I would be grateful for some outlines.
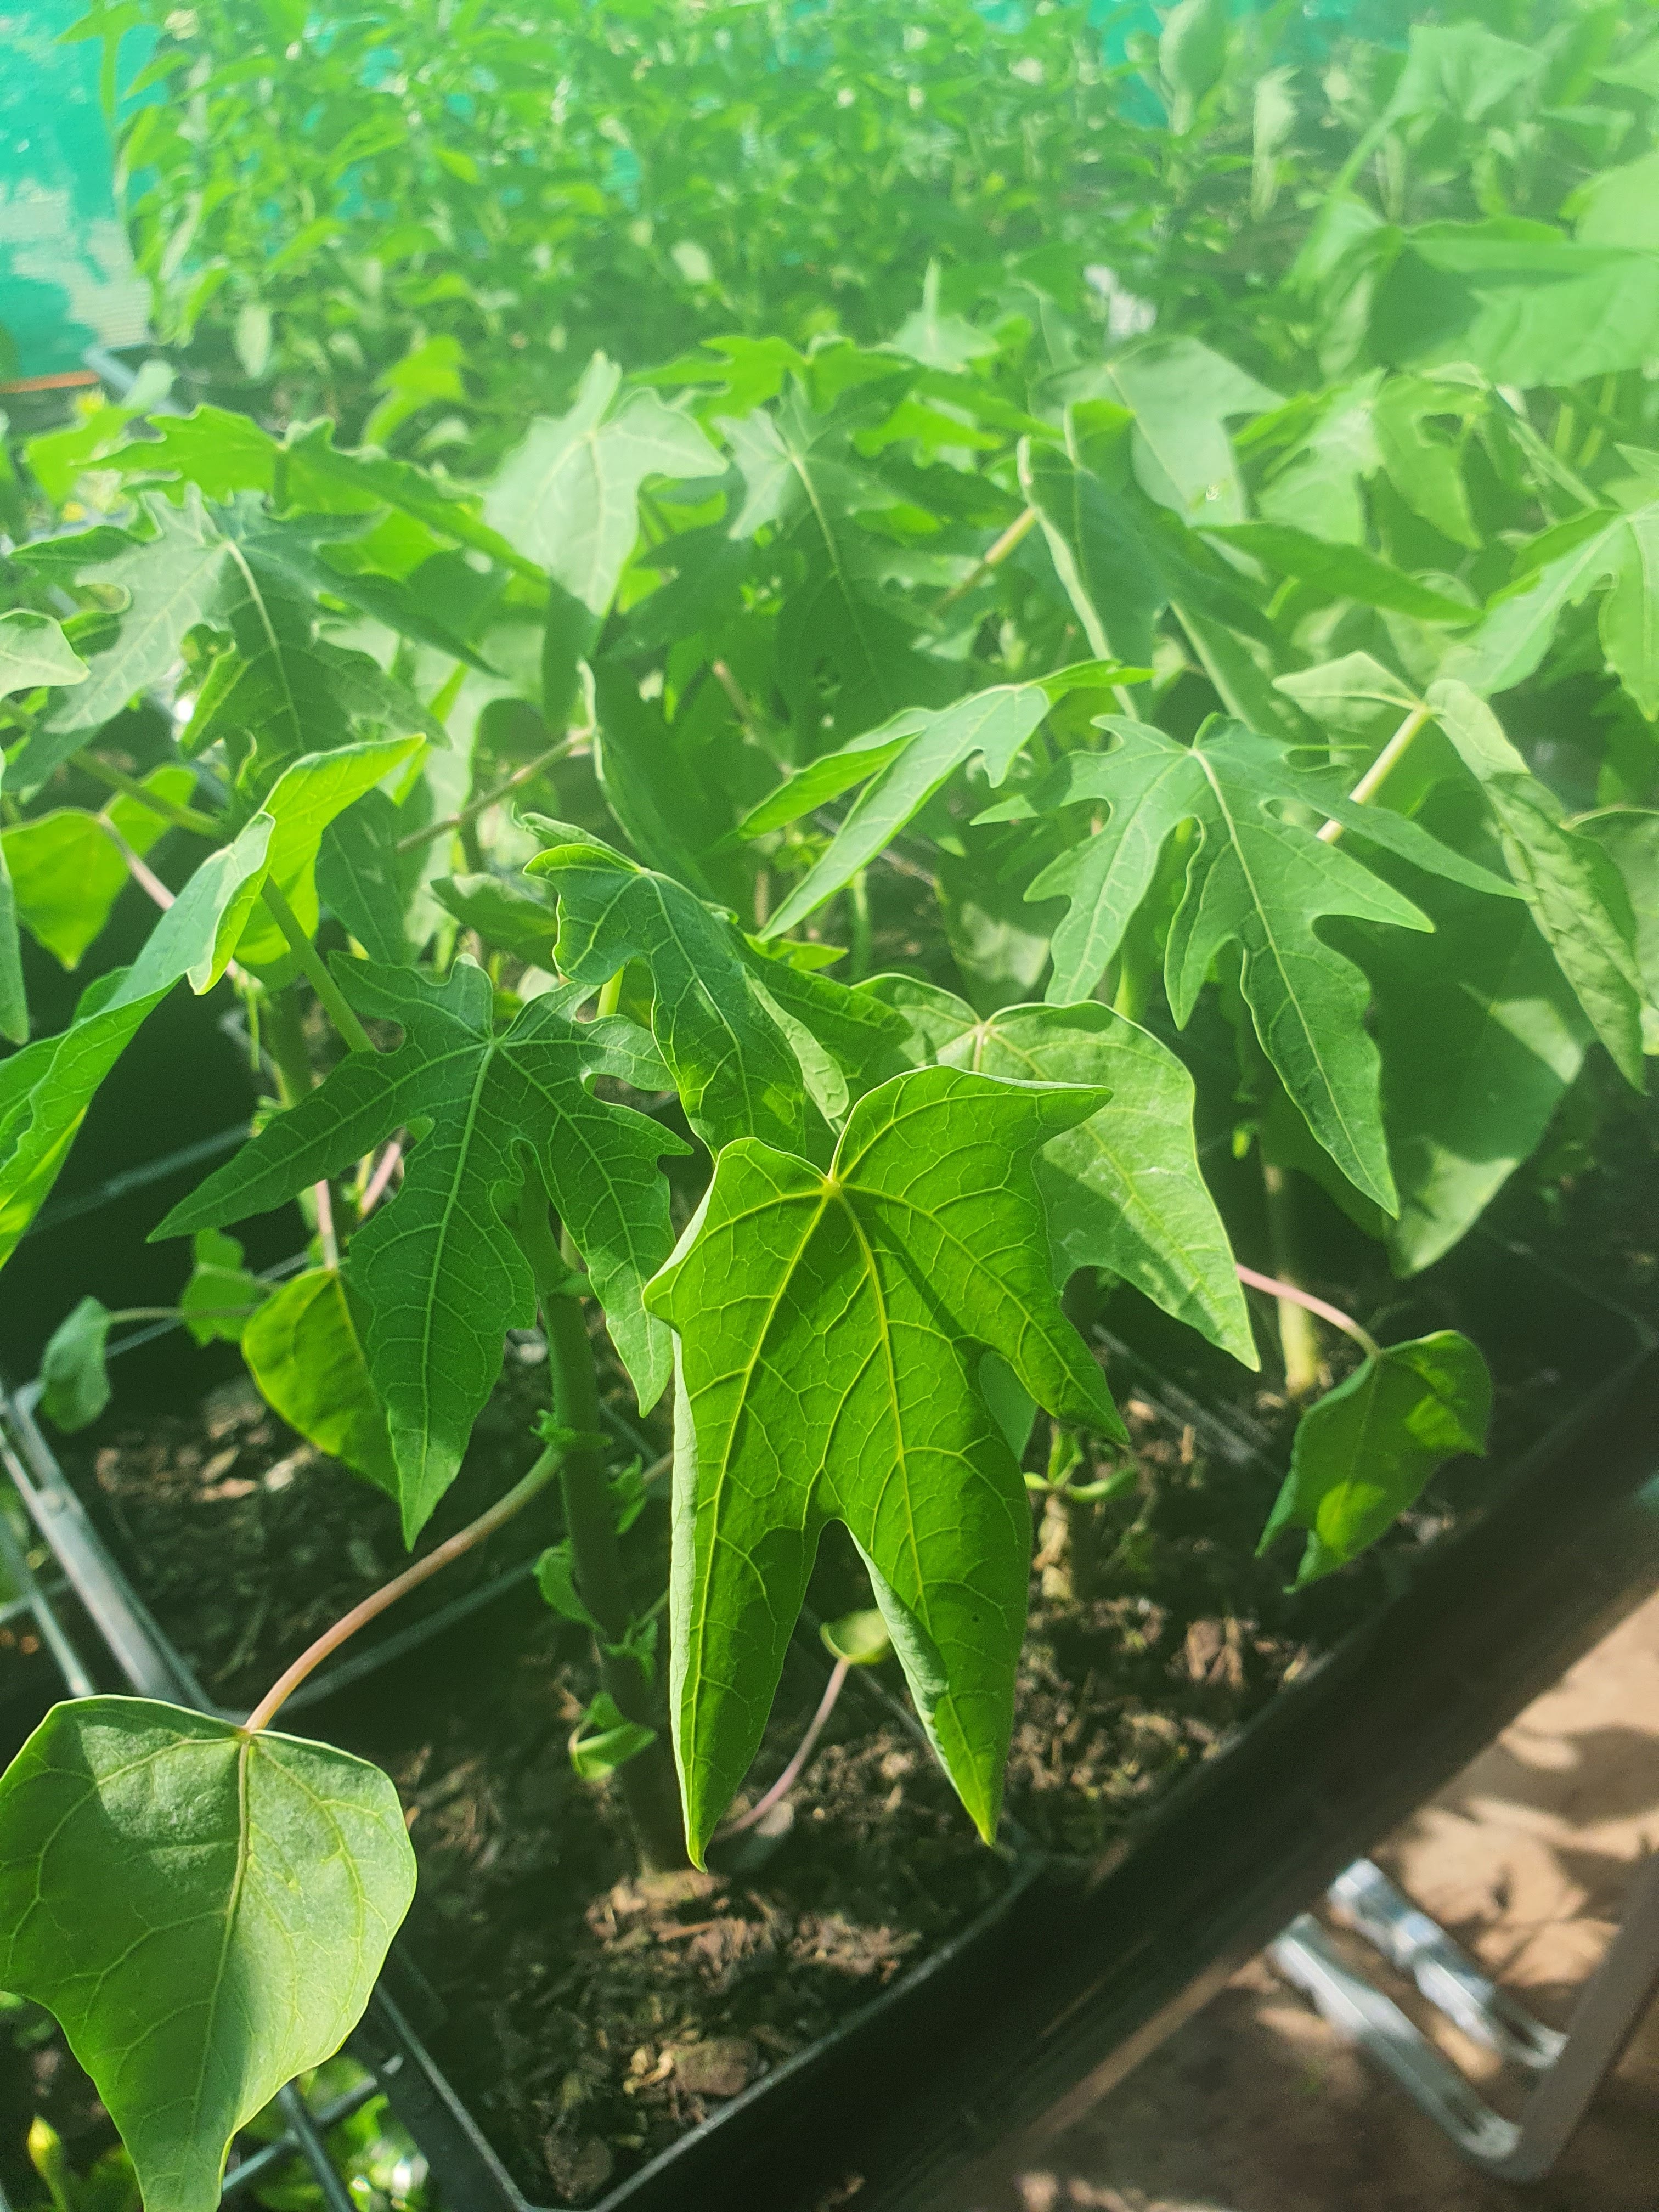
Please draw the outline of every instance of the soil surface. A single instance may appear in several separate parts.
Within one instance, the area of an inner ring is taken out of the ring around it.
[[[1528,2187],[1498,2183],[1465,2166],[1440,2130],[1373,2064],[1345,2043],[1261,1958],[1253,1962],[1195,2019],[1055,2142],[954,2179],[950,2212],[1653,2212],[1659,2201],[1659,2008],[1650,2011],[1548,2179]],[[1652,1598],[1577,1664],[1449,1786],[1373,1852],[1395,1880],[1538,2019],[1561,2028],[1611,1939],[1636,1870],[1659,1849],[1659,1596]],[[1355,1954],[1494,2105],[1513,2113],[1521,2087],[1486,2052],[1428,2009],[1367,1950]]]
[[[138,1594],[216,1703],[244,1711],[320,1632],[409,1564],[393,1499],[299,1437],[242,1378],[211,1392],[191,1416],[149,1416],[142,1426],[121,1425],[118,1401],[107,1443],[58,1442],[58,1456]],[[503,1493],[527,1469],[539,1449],[532,1425],[549,1404],[545,1347],[528,1333],[510,1342],[501,1382],[478,1420],[460,1474],[418,1541],[422,1551],[453,1533]],[[353,1644],[353,1656],[532,1559],[558,1533],[544,1499],[406,1598]]]

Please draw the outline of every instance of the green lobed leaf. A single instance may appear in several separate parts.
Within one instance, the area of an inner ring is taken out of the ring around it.
[[[1593,510],[1541,535],[1527,548],[1525,572],[1492,601],[1478,627],[1445,661],[1443,672],[1483,695],[1510,690],[1535,672],[1548,650],[1562,613],[1604,586],[1598,623],[1603,651],[1645,717],[1659,716],[1659,635],[1656,635],[1651,611],[1659,598],[1659,500],[1650,500],[1626,512]]]
[[[579,830],[531,817],[530,826],[545,839],[561,838],[528,864],[527,874],[550,885],[559,899],[558,969],[590,988],[604,983],[630,959],[649,967],[653,985],[653,1034],[694,1128],[713,1149],[744,1134],[798,1147],[803,1140],[803,1081],[799,1062],[778,1022],[752,988],[741,937],[733,927],[672,878],[643,868]]]
[[[1635,807],[1611,807],[1577,817],[1570,826],[1577,834],[1591,838],[1610,858],[1624,881],[1635,921],[1634,948],[1646,998],[1643,1018],[1644,1048],[1649,1056],[1659,1051],[1659,811]]]
[[[396,1499],[401,1493],[384,1410],[374,1388],[345,1281],[337,1267],[307,1269],[270,1294],[246,1324],[240,1340],[250,1375],[261,1395],[285,1421],[323,1452],[341,1461]]]
[[[1062,1313],[1049,1273],[1043,1218],[1030,1162],[1043,1144],[1099,1109],[1098,1090],[1019,1085],[957,1069],[929,1068],[889,1080],[854,1107],[829,1172],[748,1139],[724,1149],[703,1206],[647,1297],[678,1334],[671,1705],[690,1852],[696,1861],[757,1750],[823,1522],[841,1519],[859,1546],[923,1721],[981,1835],[994,1833],[1026,1611],[1030,1513],[1017,1462],[977,1381],[982,1352],[998,1352],[1030,1395],[1058,1416],[1115,1437],[1123,1433],[1098,1369]]]
[[[60,697],[36,725],[15,766],[21,787],[33,787],[140,692],[171,679],[188,635],[204,625],[229,631],[246,673],[247,706],[234,722],[278,753],[299,754],[322,735],[312,720],[320,695],[306,664],[315,640],[318,590],[347,588],[316,557],[316,543],[340,526],[316,519],[303,525],[273,522],[256,495],[240,494],[227,507],[210,508],[192,485],[179,507],[155,494],[140,495],[137,504],[147,535],[125,538],[118,550],[81,565],[79,580],[122,593],[125,603],[115,641],[92,658],[87,681]]]
[[[527,889],[515,881],[485,872],[434,879],[429,888],[441,904],[463,925],[477,932],[486,944],[545,969],[552,968],[559,919],[555,905],[532,886]]]
[[[144,1699],[102,1696],[54,1707],[0,1779],[0,1980],[54,2013],[131,2155],[148,2212],[216,2212],[229,2141],[291,2078],[334,2054],[359,2019],[415,1887],[415,1864],[395,1788],[380,1770],[326,1746],[267,1732],[251,1737],[230,1723]]]
[[[653,1404],[667,1379],[667,1339],[641,1304],[641,1290],[672,1239],[659,1158],[686,1147],[647,1116],[594,1097],[589,1084],[601,1073],[648,1089],[662,1087],[664,1071],[643,1034],[623,1018],[578,1021],[586,988],[569,985],[526,1005],[504,1035],[493,1031],[493,988],[483,969],[463,959],[441,982],[415,971],[336,960],[341,987],[361,1015],[399,1023],[404,1039],[393,1051],[350,1053],[316,1089],[273,1121],[166,1218],[155,1238],[246,1218],[274,1206],[322,1177],[343,1172],[396,1129],[428,1122],[429,1133],[408,1144],[402,1185],[354,1236],[346,1264],[350,1285],[367,1307],[368,1370],[387,1419],[407,1540],[413,1540],[455,1476],[474,1421],[500,1373],[506,1329],[534,1321],[533,1279],[501,1208],[536,1172],[584,1261],[642,1406]]]
[[[1136,477],[1147,495],[1190,523],[1206,526],[1241,522],[1247,508],[1226,425],[1229,419],[1260,414],[1279,404],[1281,396],[1194,337],[1157,333],[1133,341],[1097,368],[1073,375],[1066,387],[1069,398],[1096,396],[1115,399],[1136,417],[1132,447]]]
[[[616,406],[622,372],[601,355],[591,362],[569,414],[557,420],[540,418],[502,463],[485,495],[484,517],[489,527],[537,566],[592,618],[605,614],[638,535],[637,501],[641,486],[651,477],[682,479],[722,474],[722,459],[692,418],[671,409],[650,390],[634,390]]]
[[[982,1019],[953,995],[898,976],[883,976],[862,987],[910,1014],[917,1057],[1010,1079],[1087,1085],[1110,1093],[1096,1114],[1049,1142],[1035,1163],[1060,1285],[1079,1267],[1103,1267],[1254,1370],[1260,1364],[1228,1237],[1199,1169],[1193,1129],[1194,1085],[1180,1060],[1149,1032],[1099,1002],[1006,1007]]]
[[[399,824],[397,809],[384,790],[369,790],[327,824],[318,850],[315,877],[318,896],[371,959],[386,965],[397,965],[409,957],[404,914],[420,866],[398,853]]]
[[[1422,622],[1466,625],[1474,621],[1480,611],[1474,605],[1425,586],[1358,545],[1331,544],[1281,523],[1245,522],[1222,528],[1206,524],[1212,534],[1282,574],[1319,586],[1322,598],[1352,599],[1360,604],[1408,615]],[[1297,697],[1292,681],[1280,678],[1277,687]]]
[[[1299,1589],[1345,1565],[1377,1539],[1419,1495],[1436,1469],[1456,1455],[1485,1452],[1492,1398],[1491,1376],[1479,1349],[1460,1333],[1448,1330],[1381,1350],[1304,1413],[1297,1427],[1290,1471],[1264,1528],[1258,1551],[1264,1551],[1283,1529],[1295,1526],[1310,1531],[1296,1579]]]
[[[1575,242],[1547,224],[1504,216],[1481,222],[1427,222],[1406,234],[1405,246],[1378,287],[1371,314],[1370,337],[1376,357],[1394,366],[1419,370],[1472,365],[1493,384],[1520,388],[1566,385],[1639,368],[1659,349],[1659,256]]]
[[[1639,1091],[1644,1086],[1642,1029],[1644,991],[1635,949],[1635,925],[1628,894],[1614,863],[1594,839],[1579,835],[1566,824],[1560,800],[1529,769],[1485,702],[1467,684],[1450,678],[1431,685],[1427,699],[1443,732],[1484,792],[1496,822],[1508,867],[1586,1016],[1625,1078]]]
[[[993,687],[939,709],[912,708],[845,748],[815,763],[776,796],[794,808],[788,816],[758,809],[765,827],[811,810],[854,781],[871,777],[823,854],[769,919],[761,933],[766,939],[779,938],[804,921],[890,843],[962,765],[978,755],[992,787],[1000,786],[1056,697],[1068,686],[1064,677],[1036,683]],[[755,817],[743,824],[746,834],[755,834]]]
[[[53,1333],[42,1352],[40,1408],[60,1431],[71,1434],[97,1420],[110,1402],[111,1390],[106,1364],[106,1349],[112,1314],[95,1297],[83,1297]]]
[[[1329,775],[1292,769],[1284,746],[1231,722],[1211,721],[1188,748],[1146,725],[1110,718],[1102,724],[1116,739],[1110,753],[1070,755],[1030,802],[1039,809],[1087,799],[1110,809],[1103,826],[1042,871],[1027,896],[1066,896],[1071,910],[1055,933],[1050,1004],[1085,997],[1118,951],[1129,923],[1152,888],[1164,845],[1184,822],[1196,822],[1199,833],[1164,951],[1164,983],[1177,1024],[1185,1027],[1218,952],[1236,942],[1243,954],[1243,988],[1261,1044],[1316,1137],[1354,1186],[1391,1213],[1397,1205],[1379,1111],[1377,1053],[1364,1024],[1368,991],[1353,962],[1317,935],[1316,922],[1331,915],[1422,930],[1431,926],[1402,894],[1284,809],[1316,810],[1420,867],[1492,893],[1512,896],[1511,888],[1383,807],[1352,805]]]

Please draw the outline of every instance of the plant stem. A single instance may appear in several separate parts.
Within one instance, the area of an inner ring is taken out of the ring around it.
[[[441,836],[463,829],[550,766],[570,754],[592,733],[586,729],[566,734],[558,743],[520,768],[496,787],[469,804],[458,813],[403,837],[394,849],[399,854],[415,851]]]
[[[1407,716],[1350,794],[1350,803],[1362,805],[1369,802],[1405,754],[1422,728],[1431,717],[1431,708],[1420,702]],[[1343,834],[1343,824],[1334,820],[1327,822],[1316,834],[1322,842],[1335,842]]]
[[[626,963],[612,974],[600,988],[595,1007],[596,1018],[614,1015],[618,1010],[626,973]]]
[[[1281,1304],[1288,1302],[1329,1322],[1359,1344],[1369,1358],[1379,1356],[1381,1348],[1376,1340],[1354,1319],[1333,1304],[1310,1293],[1293,1283],[1255,1271],[1237,1262],[1235,1268],[1241,1280],[1252,1287],[1273,1294]]]
[[[262,897],[298,958],[301,969],[350,1051],[374,1052],[374,1044],[279,886],[268,876],[262,888]]]
[[[71,755],[73,763],[112,789],[131,798],[173,825],[220,843],[224,840],[224,825],[211,817],[168,800],[147,788],[142,782],[106,763],[88,750]]]
[[[257,1310],[253,1306],[191,1308],[188,1312],[178,1306],[149,1306],[113,1310],[106,1316],[109,1325],[149,1321],[244,1317]]]
[[[345,1641],[403,1596],[485,1539],[509,1520],[548,1485],[558,1469],[559,1454],[550,1447],[512,1490],[474,1521],[358,1604],[327,1630],[290,1665],[253,1709],[244,1725],[244,1733],[252,1735],[269,1727],[277,1711],[317,1667]]]
[[[849,1671],[849,1662],[838,1658],[833,1668],[823,1698],[797,1749],[778,1778],[750,1810],[724,1824],[716,1840],[722,1840],[757,1825],[769,1809],[786,1795],[802,1773],[837,1702]]]
[[[1035,507],[1029,507],[1006,529],[964,579],[945,593],[938,603],[934,613],[942,613],[972,590],[983,577],[1014,551],[1036,525],[1039,518]]]
[[[559,1473],[577,1589],[599,1630],[596,1640],[602,1683],[626,1719],[658,1730],[658,1739],[616,1771],[643,1862],[648,1869],[662,1870],[687,1863],[677,1780],[646,1676],[638,1661],[620,1650],[632,1620],[632,1606],[622,1565],[613,1502],[605,1480],[602,1448],[580,1442],[562,1453]],[[514,1219],[514,1232],[535,1276],[549,1347],[555,1419],[579,1438],[597,1434],[600,1420],[597,1375],[580,1297],[571,1295],[572,1276],[553,1239],[545,1197],[537,1180],[530,1179]]]
[[[872,962],[872,938],[866,869],[860,868],[854,873],[848,887],[851,921],[849,972],[852,983],[862,981],[869,974]]]
[[[1293,1196],[1285,1170],[1264,1161],[1263,1179],[1273,1273],[1280,1343],[1285,1365],[1286,1394],[1295,1400],[1308,1395],[1318,1387],[1322,1359],[1318,1334],[1310,1316],[1315,1308],[1296,1282]]]

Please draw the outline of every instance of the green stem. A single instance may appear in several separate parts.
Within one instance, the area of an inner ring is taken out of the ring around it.
[[[191,1308],[188,1313],[179,1306],[150,1306],[113,1310],[106,1316],[110,1325],[150,1321],[244,1317],[257,1310],[253,1306]]]
[[[249,1736],[269,1727],[279,1709],[313,1670],[343,1643],[394,1602],[495,1532],[548,1486],[558,1468],[558,1453],[549,1448],[511,1491],[466,1527],[351,1609],[300,1655],[252,1710],[243,1727]]]
[[[170,801],[146,787],[142,782],[106,763],[88,750],[79,750],[71,757],[74,764],[112,789],[131,798],[174,826],[218,842],[223,842],[224,825],[211,817]]]
[[[566,736],[454,815],[403,837],[394,849],[400,854],[416,850],[445,835],[462,830],[550,766],[569,756],[591,732],[584,731]]]
[[[678,1784],[647,1676],[637,1660],[619,1651],[633,1618],[601,1447],[579,1442],[563,1452],[559,1472],[576,1583],[583,1602],[599,1628],[595,1640],[602,1684],[627,1719],[657,1730],[657,1741],[619,1767],[617,1777],[645,1866],[659,1870],[686,1864]],[[550,1351],[554,1416],[561,1428],[581,1439],[598,1434],[601,1418],[596,1370],[581,1301],[571,1293],[573,1277],[553,1238],[545,1197],[538,1184],[528,1184],[514,1220],[514,1232],[534,1274]]]
[[[596,1018],[616,1014],[619,1008],[626,971],[625,963],[601,987],[596,1004]]]
[[[1312,1314],[1297,1279],[1293,1192],[1285,1170],[1264,1161],[1263,1179],[1273,1276],[1279,1286],[1276,1295],[1279,1337],[1285,1367],[1286,1394],[1294,1400],[1310,1395],[1319,1385],[1322,1354]]]
[[[279,886],[268,876],[261,890],[264,901],[298,958],[301,969],[349,1048],[353,1051],[374,1052],[374,1044]]]
[[[1409,713],[1349,795],[1351,804],[1362,805],[1369,803],[1412,744],[1419,732],[1432,717],[1432,710],[1426,703],[1419,702]],[[1316,834],[1325,842],[1336,842],[1343,834],[1343,825],[1338,821],[1328,821]]]
[[[292,1106],[313,1087],[313,1078],[303,1029],[300,1003],[293,991],[286,990],[267,994],[264,1026],[266,1043],[276,1071],[278,1095],[283,1106]]]
[[[849,979],[854,984],[863,981],[869,974],[872,962],[872,936],[866,870],[860,867],[854,875],[848,887],[851,920]]]

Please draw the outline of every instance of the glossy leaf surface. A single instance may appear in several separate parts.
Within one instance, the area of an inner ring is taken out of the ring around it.
[[[829,1173],[750,1139],[723,1151],[706,1204],[647,1297],[679,1334],[671,1703],[691,1850],[701,1851],[757,1749],[823,1522],[842,1519],[860,1547],[921,1716],[968,1810],[988,1838],[996,1827],[1030,1565],[1030,1511],[1018,1465],[976,1379],[983,1351],[995,1350],[1040,1405],[1109,1435],[1122,1431],[1098,1369],[1061,1313],[1048,1264],[1032,1154],[1100,1108],[1098,1091],[1015,1084],[939,1067],[893,1079],[854,1108]]]

